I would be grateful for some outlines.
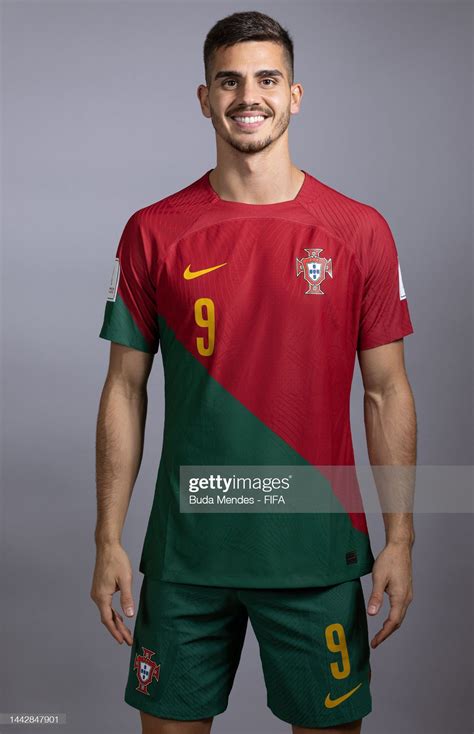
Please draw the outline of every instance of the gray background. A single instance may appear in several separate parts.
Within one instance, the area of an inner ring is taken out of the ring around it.
[[[396,240],[415,334],[405,338],[406,364],[418,407],[420,464],[472,464],[472,4],[457,2],[342,2],[308,3],[8,2],[2,3],[3,291],[2,640],[2,712],[66,712],[69,733],[139,732],[139,713],[122,701],[130,649],[117,644],[106,631],[89,596],[94,559],[93,531],[95,520],[94,451],[96,413],[108,358],[108,343],[98,338],[118,238],[130,213],[187,185],[215,164],[214,130],[200,112],[195,89],[203,80],[202,43],[213,22],[236,10],[259,9],[276,17],[294,36],[297,78],[306,89],[301,113],[290,121],[292,160],[334,188],[378,208],[388,220]],[[472,633],[472,525],[469,515],[417,515],[414,554],[414,599],[402,628],[372,653],[374,710],[362,727],[369,734],[470,732]],[[150,404],[144,457],[122,539],[133,563],[135,602],[142,578],[137,563],[151,503],[162,438],[162,364],[158,353],[150,381]],[[250,625],[228,710],[214,720],[215,733],[276,733],[290,730],[268,711],[256,642]],[[367,463],[359,367],[356,363],[351,416],[357,461]],[[385,544],[381,517],[368,516],[374,553]],[[381,626],[388,609],[387,599],[382,613],[368,622],[371,637]],[[371,587],[371,575],[363,578],[366,600]]]

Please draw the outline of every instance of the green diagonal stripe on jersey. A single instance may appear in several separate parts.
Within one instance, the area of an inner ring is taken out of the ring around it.
[[[305,459],[226,390],[180,342],[160,315],[158,319],[165,376],[165,421],[162,454],[158,473],[155,497],[149,521],[140,564],[141,572],[191,584],[201,570],[207,584],[217,584],[224,575],[238,586],[252,585],[253,569],[258,568],[266,586],[279,586],[285,577],[288,586],[296,586],[335,583],[338,575],[341,581],[354,575],[353,568],[346,567],[346,553],[355,551],[358,557],[357,568],[362,574],[371,570],[372,560],[367,535],[354,528],[346,511],[327,513],[181,513],[179,509],[179,465],[280,465],[311,466]],[[329,482],[320,472],[320,491],[333,495]]]
[[[141,351],[150,352],[151,350],[149,345],[139,329],[123,300],[118,293],[115,301],[107,301],[105,308],[104,319],[102,327],[99,336],[124,345],[130,346]]]

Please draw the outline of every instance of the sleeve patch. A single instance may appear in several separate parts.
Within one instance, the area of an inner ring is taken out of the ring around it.
[[[109,301],[116,301],[116,299],[118,288],[120,276],[120,262],[118,257],[116,257],[110,283],[108,288],[107,299]]]
[[[398,262],[399,287],[399,294],[400,300],[402,300],[406,299],[406,295],[403,283],[400,265]]]

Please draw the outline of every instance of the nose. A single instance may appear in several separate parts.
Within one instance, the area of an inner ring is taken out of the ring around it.
[[[237,96],[241,105],[250,106],[254,104],[258,104],[260,100],[260,91],[258,87],[258,81],[251,78],[246,78],[241,80]]]

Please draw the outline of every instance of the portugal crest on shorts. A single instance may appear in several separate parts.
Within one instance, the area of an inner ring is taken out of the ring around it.
[[[150,695],[147,690],[154,678],[158,681],[159,677],[160,664],[155,663],[151,658],[156,653],[142,646],[143,653],[139,656],[138,652],[135,657],[134,666],[139,684],[136,689],[136,690],[148,695]]]
[[[323,248],[304,248],[309,256],[300,259],[296,258],[296,272],[297,278],[302,272],[304,280],[308,281],[309,287],[305,294],[314,294],[325,295],[321,289],[320,285],[326,277],[326,272],[332,279],[332,259],[327,259],[319,256]]]

